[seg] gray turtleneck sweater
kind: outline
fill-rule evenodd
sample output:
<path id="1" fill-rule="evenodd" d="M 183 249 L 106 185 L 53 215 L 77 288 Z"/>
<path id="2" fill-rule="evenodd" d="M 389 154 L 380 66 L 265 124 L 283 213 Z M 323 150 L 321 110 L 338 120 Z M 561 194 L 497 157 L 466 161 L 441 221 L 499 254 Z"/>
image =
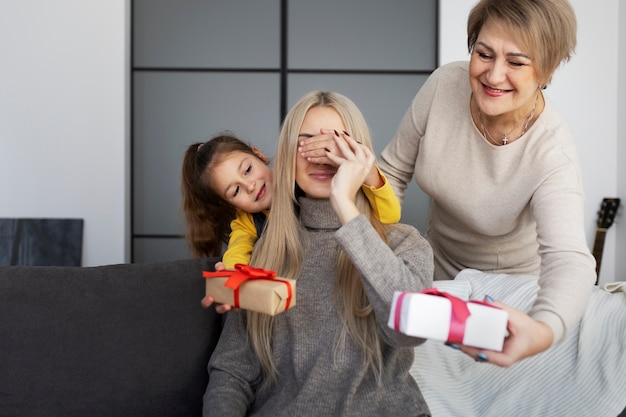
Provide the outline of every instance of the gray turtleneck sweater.
<path id="1" fill-rule="evenodd" d="M 261 392 L 255 391 L 261 377 L 260 365 L 246 337 L 244 312 L 231 312 L 227 314 L 225 326 L 217 347 L 209 363 L 209 383 L 204 398 L 203 416 L 377 416 L 429 416 L 429 410 L 416 383 L 409 373 L 413 358 L 413 348 L 424 340 L 408 337 L 389 328 L 387 323 L 394 291 L 419 291 L 432 285 L 433 257 L 430 246 L 414 227 L 400 224 L 386 226 L 388 243 L 383 242 L 363 214 L 342 227 L 328 201 L 301 198 L 301 221 L 308 248 L 302 273 L 298 278 L 296 292 L 297 306 L 274 317 L 273 338 L 273 355 L 279 374 L 276 384 Z M 383 345 L 383 365 L 381 382 L 377 384 L 373 372 L 364 366 L 362 353 L 348 337 L 344 353 L 336 357 L 334 347 L 342 326 L 333 303 L 333 290 L 337 260 L 340 249 L 344 250 L 360 272 L 367 295 L 374 309 Z"/>

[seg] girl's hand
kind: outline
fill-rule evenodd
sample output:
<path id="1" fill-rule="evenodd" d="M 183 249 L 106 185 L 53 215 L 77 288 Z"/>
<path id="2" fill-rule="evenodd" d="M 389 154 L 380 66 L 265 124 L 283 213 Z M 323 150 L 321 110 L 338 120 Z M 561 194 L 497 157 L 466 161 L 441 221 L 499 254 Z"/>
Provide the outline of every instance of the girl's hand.
<path id="1" fill-rule="evenodd" d="M 335 153 L 327 152 L 327 157 L 339 168 L 331 181 L 330 201 L 342 224 L 344 224 L 361 214 L 354 203 L 356 194 L 374 166 L 375 157 L 369 148 L 359 143 L 347 134 L 340 135 L 335 133 L 334 139 L 339 152 Z"/>
<path id="2" fill-rule="evenodd" d="M 232 308 L 232 306 L 227 304 L 223 304 L 217 303 L 216 304 L 214 298 L 211 296 L 205 296 L 201 301 L 201 306 L 204 308 L 209 308 L 213 303 L 214 305 L 215 302 L 215 309 L 217 313 L 223 314 L 229 311 L 237 311 L 237 309 Z"/>
<path id="3" fill-rule="evenodd" d="M 215 309 L 218 313 L 222 314 L 232 310 L 236 311 L 238 309 L 233 309 L 231 305 L 225 304 L 216 303 Z M 214 305 L 215 300 L 212 296 L 208 295 L 201 300 L 201 306 L 204 308 L 209 308 L 213 303 Z M 225 269 L 223 262 L 217 262 L 214 267 L 215 271 L 220 271 Z"/>
<path id="4" fill-rule="evenodd" d="M 507 311 L 509 315 L 507 329 L 509 334 L 505 340 L 502 352 L 491 351 L 460 345 L 459 347 L 462 351 L 478 361 L 487 362 L 504 367 L 508 367 L 521 360 L 541 352 L 549 348 L 552 344 L 553 336 L 552 331 L 548 325 L 544 323 L 536 321 L 523 312 L 498 302 L 491 303 Z"/>

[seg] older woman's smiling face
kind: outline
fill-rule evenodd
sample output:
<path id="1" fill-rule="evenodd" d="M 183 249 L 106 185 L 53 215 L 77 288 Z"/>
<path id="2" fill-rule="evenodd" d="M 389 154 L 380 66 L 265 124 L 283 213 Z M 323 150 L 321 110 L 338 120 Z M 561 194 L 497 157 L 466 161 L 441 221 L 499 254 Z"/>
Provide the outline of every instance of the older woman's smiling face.
<path id="1" fill-rule="evenodd" d="M 337 169 L 334 166 L 311 163 L 298 154 L 296 161 L 296 182 L 308 197 L 315 198 L 329 198 L 330 194 L 330 188 L 332 179 Z M 303 138 L 315 136 L 320 134 L 321 129 L 333 129 L 339 132 L 346 130 L 344 124 L 339 114 L 333 109 L 329 107 L 317 106 L 308 110 L 303 121 L 299 134 L 299 140 Z"/>
<path id="2" fill-rule="evenodd" d="M 515 32 L 497 22 L 487 21 L 481 29 L 470 58 L 469 74 L 474 100 L 483 113 L 488 116 L 495 116 L 508 114 L 514 118 L 524 118 L 535 99 L 540 81 L 528 51 L 523 51 L 516 41 Z"/>

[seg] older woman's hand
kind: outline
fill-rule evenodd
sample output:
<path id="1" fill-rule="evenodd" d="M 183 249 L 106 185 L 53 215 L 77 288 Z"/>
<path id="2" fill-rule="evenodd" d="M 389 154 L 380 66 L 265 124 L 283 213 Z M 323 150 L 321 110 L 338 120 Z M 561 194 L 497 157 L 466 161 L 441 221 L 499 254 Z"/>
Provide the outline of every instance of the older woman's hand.
<path id="1" fill-rule="evenodd" d="M 478 361 L 487 362 L 504 367 L 508 367 L 521 360 L 541 352 L 549 348 L 552 344 L 553 336 L 551 328 L 547 324 L 536 321 L 523 312 L 501 303 L 497 302 L 491 303 L 509 312 L 509 318 L 507 328 L 509 334 L 505 340 L 502 352 L 491 351 L 460 345 L 458 346 L 462 351 Z"/>

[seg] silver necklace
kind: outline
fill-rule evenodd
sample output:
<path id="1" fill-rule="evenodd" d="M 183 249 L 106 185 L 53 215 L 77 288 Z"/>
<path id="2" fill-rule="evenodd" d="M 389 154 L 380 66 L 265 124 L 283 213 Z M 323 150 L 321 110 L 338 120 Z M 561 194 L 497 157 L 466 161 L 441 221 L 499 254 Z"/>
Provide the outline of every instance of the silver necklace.
<path id="1" fill-rule="evenodd" d="M 492 136 L 488 130 L 485 125 L 480 107 L 478 107 L 478 114 L 481 125 L 482 130 L 484 133 L 484 137 L 491 143 L 497 146 L 509 144 L 509 140 L 508 135 L 515 130 L 519 126 L 514 126 L 509 132 L 505 133 L 503 139 L 502 137 L 501 143 Z M 528 129 L 531 121 L 533 119 L 538 101 L 538 93 L 534 102 L 533 107 L 520 134 L 518 138 L 524 135 Z"/>

